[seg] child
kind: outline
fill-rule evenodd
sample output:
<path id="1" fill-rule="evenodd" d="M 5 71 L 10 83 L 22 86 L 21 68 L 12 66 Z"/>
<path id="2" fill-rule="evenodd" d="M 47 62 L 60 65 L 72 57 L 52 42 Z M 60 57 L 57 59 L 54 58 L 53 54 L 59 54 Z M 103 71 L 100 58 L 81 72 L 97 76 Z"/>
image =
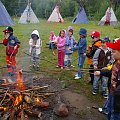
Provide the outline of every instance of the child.
<path id="1" fill-rule="evenodd" d="M 93 57 L 96 50 L 101 46 L 100 33 L 99 31 L 93 31 L 91 35 L 92 41 L 93 42 L 92 46 L 89 47 L 90 51 L 89 49 L 89 52 L 86 53 L 86 55 L 89 59 L 90 63 L 91 63 L 91 61 Z M 91 77 L 90 83 L 93 84 L 94 76 L 93 72 L 94 74 L 94 70 L 90 70 L 89 69 L 90 75 L 90 79 Z M 90 65 L 90 69 L 93 69 L 93 64 L 91 64 Z"/>
<path id="2" fill-rule="evenodd" d="M 75 48 L 74 46 L 71 50 L 74 50 L 72 51 L 77 50 L 78 50 L 78 65 L 79 69 L 78 73 L 75 75 L 75 79 L 80 79 L 83 75 L 83 74 L 80 70 L 81 68 L 82 70 L 85 59 L 85 55 L 84 55 L 86 52 L 87 43 L 86 38 L 87 34 L 87 30 L 83 28 L 81 28 L 79 32 L 80 39 L 79 40 Z"/>
<path id="3" fill-rule="evenodd" d="M 16 71 L 16 54 L 18 53 L 18 49 L 20 46 L 20 41 L 14 36 L 13 35 L 13 28 L 12 27 L 8 27 L 3 31 L 4 33 L 4 38 L 3 43 L 6 47 L 6 62 L 8 69 L 8 75 L 10 76 L 14 76 Z"/>
<path id="4" fill-rule="evenodd" d="M 112 55 L 115 60 L 115 62 L 112 68 L 112 74 L 111 83 L 110 92 L 108 100 L 108 120 L 112 120 L 110 119 L 116 120 L 120 120 L 120 38 L 117 38 L 114 42 L 108 43 L 106 43 L 107 46 L 112 49 Z"/>
<path id="5" fill-rule="evenodd" d="M 58 65 L 55 67 L 60 67 L 62 70 L 64 67 L 64 63 L 65 49 L 65 44 L 66 38 L 65 37 L 66 33 L 65 35 L 65 30 L 61 30 L 58 37 L 56 39 L 57 48 L 58 52 Z"/>
<path id="6" fill-rule="evenodd" d="M 49 49 L 53 49 L 52 50 L 53 55 L 55 55 L 54 49 L 55 45 L 54 40 L 55 42 L 56 37 L 54 31 L 51 31 L 49 41 L 50 39 L 49 44 Z"/>
<path id="7" fill-rule="evenodd" d="M 111 75 L 109 74 L 110 72 L 109 70 L 109 73 L 107 72 L 107 75 L 111 76 L 111 80 L 110 91 L 108 98 L 107 108 L 108 112 L 108 120 L 120 120 L 120 38 L 117 38 L 114 42 L 106 43 L 107 46 L 112 49 L 112 55 L 115 60 L 114 65 L 113 63 L 112 71 Z M 98 75 L 102 74 L 102 73 L 98 71 L 94 74 Z"/>
<path id="8" fill-rule="evenodd" d="M 40 38 L 39 34 L 37 30 L 34 30 L 31 35 L 31 39 L 29 41 L 30 48 L 29 51 L 31 55 L 32 67 L 35 68 L 39 68 L 40 58 L 41 49 L 42 45 L 42 42 Z"/>
<path id="9" fill-rule="evenodd" d="M 73 34 L 73 29 L 69 29 L 68 34 L 66 37 L 65 48 L 65 56 L 64 63 L 65 67 L 74 67 L 72 64 L 72 55 L 73 51 L 72 50 L 68 50 L 68 48 L 71 49 L 74 47 L 75 41 Z"/>
<path id="10" fill-rule="evenodd" d="M 106 67 L 110 64 L 111 64 L 113 60 L 112 61 L 111 53 L 111 49 L 110 49 L 106 46 L 106 42 L 110 42 L 110 41 L 109 37 L 104 37 L 102 40 L 101 47 L 98 49 L 96 51 L 93 57 L 93 63 L 94 69 L 101 69 Z M 97 94 L 97 93 L 99 90 L 99 81 L 101 78 L 102 82 L 102 93 L 104 98 L 107 98 L 108 93 L 107 92 L 108 88 L 107 90 L 108 81 L 108 77 L 102 76 L 98 76 L 94 75 L 93 88 L 93 95 Z"/>

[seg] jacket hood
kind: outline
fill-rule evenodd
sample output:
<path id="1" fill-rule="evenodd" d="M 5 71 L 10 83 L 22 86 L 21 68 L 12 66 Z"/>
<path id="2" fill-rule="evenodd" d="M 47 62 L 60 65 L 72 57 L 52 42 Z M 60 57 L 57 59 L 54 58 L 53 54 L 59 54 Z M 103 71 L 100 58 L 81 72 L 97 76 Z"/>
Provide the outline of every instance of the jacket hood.
<path id="1" fill-rule="evenodd" d="M 40 37 L 39 34 L 38 30 L 34 30 L 31 35 L 34 34 L 35 34 L 39 37 Z"/>

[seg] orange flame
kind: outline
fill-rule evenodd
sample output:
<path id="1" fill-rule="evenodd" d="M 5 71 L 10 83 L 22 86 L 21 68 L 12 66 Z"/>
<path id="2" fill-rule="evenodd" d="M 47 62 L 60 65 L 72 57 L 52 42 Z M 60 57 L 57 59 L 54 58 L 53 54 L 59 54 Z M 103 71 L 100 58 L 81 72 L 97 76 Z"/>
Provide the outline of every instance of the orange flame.
<path id="1" fill-rule="evenodd" d="M 14 106 L 17 106 L 22 100 L 22 95 L 20 95 L 15 98 Z"/>
<path id="2" fill-rule="evenodd" d="M 35 101 L 38 103 L 44 102 L 42 100 L 42 98 L 39 98 L 37 97 Z"/>
<path id="3" fill-rule="evenodd" d="M 19 90 L 25 90 L 26 88 L 24 84 L 22 71 L 20 70 L 21 71 L 17 72 L 17 85 L 16 85 Z"/>

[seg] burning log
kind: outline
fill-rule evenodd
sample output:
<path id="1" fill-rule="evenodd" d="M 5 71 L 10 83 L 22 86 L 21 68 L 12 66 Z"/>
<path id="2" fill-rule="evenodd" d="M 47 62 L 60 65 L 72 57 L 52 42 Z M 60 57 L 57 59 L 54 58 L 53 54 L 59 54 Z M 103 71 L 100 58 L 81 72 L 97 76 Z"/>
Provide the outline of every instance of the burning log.
<path id="1" fill-rule="evenodd" d="M 30 104 L 32 101 L 30 97 L 28 96 L 24 96 L 24 100 L 28 103 Z"/>
<path id="2" fill-rule="evenodd" d="M 33 91 L 45 88 L 48 88 L 48 86 L 41 86 L 43 87 L 34 88 L 26 90 L 20 91 L 22 92 L 26 92 Z"/>
<path id="3" fill-rule="evenodd" d="M 41 118 L 42 114 L 43 113 L 36 111 L 28 109 L 30 110 L 27 110 L 25 109 L 24 111 L 28 116 Z"/>
<path id="4" fill-rule="evenodd" d="M 25 118 L 25 116 L 30 116 L 35 117 L 41 118 L 42 113 L 35 110 L 41 110 L 39 109 L 43 108 L 41 109 L 46 108 L 49 106 L 49 102 L 44 102 L 43 100 L 43 96 L 44 98 L 54 94 L 56 93 L 54 92 L 39 91 L 42 89 L 50 87 L 48 85 L 44 86 L 32 86 L 26 87 L 24 82 L 23 79 L 22 71 L 19 71 L 17 74 L 17 81 L 16 83 L 12 83 L 9 79 L 9 82 L 4 80 L 3 79 L 5 86 L 0 86 L 0 112 L 3 113 L 2 118 L 6 119 L 5 118 L 7 115 L 7 119 L 11 120 L 18 119 L 16 120 L 28 120 L 28 117 Z"/>

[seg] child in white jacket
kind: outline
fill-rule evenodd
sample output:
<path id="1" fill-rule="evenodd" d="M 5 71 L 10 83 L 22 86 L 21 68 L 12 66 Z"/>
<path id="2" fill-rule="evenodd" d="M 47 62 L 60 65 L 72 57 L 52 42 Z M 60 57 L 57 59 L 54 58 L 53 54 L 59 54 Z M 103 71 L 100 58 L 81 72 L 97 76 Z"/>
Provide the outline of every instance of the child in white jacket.
<path id="1" fill-rule="evenodd" d="M 40 58 L 41 49 L 42 45 L 42 42 L 40 38 L 39 34 L 37 30 L 34 30 L 31 35 L 31 40 L 30 38 L 29 43 L 30 47 L 29 52 L 31 55 L 32 67 L 37 68 L 35 67 L 39 68 Z"/>

